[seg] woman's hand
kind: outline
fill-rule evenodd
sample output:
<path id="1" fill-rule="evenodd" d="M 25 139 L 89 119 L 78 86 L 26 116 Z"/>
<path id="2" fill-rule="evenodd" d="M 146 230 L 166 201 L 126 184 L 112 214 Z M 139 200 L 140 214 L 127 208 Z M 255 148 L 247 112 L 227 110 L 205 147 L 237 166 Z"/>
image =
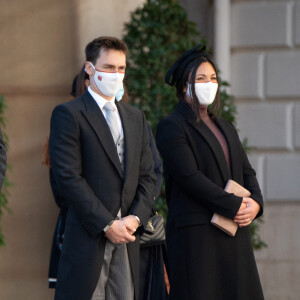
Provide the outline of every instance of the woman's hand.
<path id="1" fill-rule="evenodd" d="M 240 227 L 244 227 L 250 225 L 252 221 L 256 216 L 258 213 L 260 209 L 260 205 L 254 200 L 252 198 L 248 198 L 244 197 L 242 203 L 241 207 L 238 212 L 234 219 L 234 223 L 235 221 L 239 226 Z M 246 208 L 245 206 L 246 204 Z"/>

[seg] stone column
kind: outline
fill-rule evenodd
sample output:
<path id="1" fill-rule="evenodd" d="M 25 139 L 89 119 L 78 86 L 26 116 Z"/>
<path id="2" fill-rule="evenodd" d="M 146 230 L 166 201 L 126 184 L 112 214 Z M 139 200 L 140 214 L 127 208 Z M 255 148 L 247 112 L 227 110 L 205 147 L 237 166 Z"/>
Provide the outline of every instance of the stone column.
<path id="1" fill-rule="evenodd" d="M 76 26 L 75 30 L 77 35 L 76 38 L 76 65 L 79 71 L 85 60 L 84 50 L 87 43 L 100 36 L 114 36 L 122 39 L 124 32 L 124 23 L 129 21 L 130 16 L 130 12 L 134 11 L 138 6 L 142 4 L 145 0 L 132 0 L 112 1 L 108 2 L 104 0 L 92 0 L 86 1 L 76 0 Z"/>

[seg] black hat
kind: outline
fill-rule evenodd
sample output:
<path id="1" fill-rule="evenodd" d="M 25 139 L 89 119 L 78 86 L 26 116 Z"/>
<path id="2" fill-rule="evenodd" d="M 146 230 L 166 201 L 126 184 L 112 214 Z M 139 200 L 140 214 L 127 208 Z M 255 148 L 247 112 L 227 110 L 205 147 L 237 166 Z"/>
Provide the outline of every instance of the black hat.
<path id="1" fill-rule="evenodd" d="M 182 75 L 183 70 L 187 67 L 189 63 L 198 58 L 204 56 L 208 57 L 208 55 L 206 51 L 206 46 L 202 44 L 198 44 L 197 46 L 187 51 L 178 58 L 177 60 L 167 72 L 165 76 L 165 83 L 166 83 L 171 86 L 175 86 L 174 85 Z"/>

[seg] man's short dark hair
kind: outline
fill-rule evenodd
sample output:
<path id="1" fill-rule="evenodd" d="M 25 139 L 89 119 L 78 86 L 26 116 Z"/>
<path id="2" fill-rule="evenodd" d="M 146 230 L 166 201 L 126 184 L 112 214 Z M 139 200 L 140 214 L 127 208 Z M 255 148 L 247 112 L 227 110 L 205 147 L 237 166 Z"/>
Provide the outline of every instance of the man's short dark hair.
<path id="1" fill-rule="evenodd" d="M 108 50 L 117 50 L 122 51 L 126 56 L 128 52 L 128 50 L 127 46 L 124 41 L 114 37 L 104 36 L 95 39 L 88 44 L 85 49 L 86 59 L 86 61 L 89 61 L 95 64 L 100 55 L 101 49 Z"/>

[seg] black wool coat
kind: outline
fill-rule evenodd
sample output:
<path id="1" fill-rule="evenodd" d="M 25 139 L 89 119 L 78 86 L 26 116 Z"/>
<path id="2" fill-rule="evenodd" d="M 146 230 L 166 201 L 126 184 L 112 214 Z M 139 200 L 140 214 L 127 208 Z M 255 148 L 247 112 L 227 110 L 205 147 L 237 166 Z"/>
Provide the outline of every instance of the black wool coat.
<path id="1" fill-rule="evenodd" d="M 199 124 L 194 120 L 192 112 L 188 105 L 180 102 L 173 113 L 159 123 L 157 130 L 157 146 L 163 158 L 166 184 L 166 194 L 168 206 L 167 231 L 167 247 L 170 276 L 170 300 L 193 300 L 197 299 L 210 300 L 253 300 L 263 299 L 263 294 L 251 244 L 249 227 L 239 228 L 235 237 L 231 237 L 211 224 L 210 221 L 214 212 L 233 219 L 240 207 L 243 198 L 228 193 L 223 190 L 227 182 L 231 178 L 249 190 L 253 199 L 259 203 L 261 208 L 258 216 L 262 214 L 263 208 L 263 201 L 255 172 L 249 162 L 236 131 L 231 123 L 219 118 L 215 118 L 215 122 L 223 134 L 227 142 L 230 154 L 231 168 L 230 172 L 221 146 L 215 136 L 202 120 Z"/>
<path id="2" fill-rule="evenodd" d="M 118 155 L 110 130 L 104 117 L 97 104 L 87 90 L 82 96 L 56 107 L 52 113 L 49 144 L 51 167 L 58 191 L 62 198 L 67 201 L 68 211 L 65 227 L 63 246 L 59 264 L 55 300 L 90 300 L 98 281 L 103 260 L 106 241 L 103 230 L 116 216 L 121 206 L 122 217 L 131 214 L 137 215 L 145 227 L 150 216 L 155 194 L 155 175 L 153 169 L 153 160 L 149 145 L 147 123 L 141 111 L 127 104 L 121 103 L 116 103 L 121 119 L 124 132 L 125 145 L 124 174 L 119 160 Z M 135 242 L 127 244 L 129 258 L 134 281 L 135 299 L 138 299 L 139 273 L 139 237 Z"/>

